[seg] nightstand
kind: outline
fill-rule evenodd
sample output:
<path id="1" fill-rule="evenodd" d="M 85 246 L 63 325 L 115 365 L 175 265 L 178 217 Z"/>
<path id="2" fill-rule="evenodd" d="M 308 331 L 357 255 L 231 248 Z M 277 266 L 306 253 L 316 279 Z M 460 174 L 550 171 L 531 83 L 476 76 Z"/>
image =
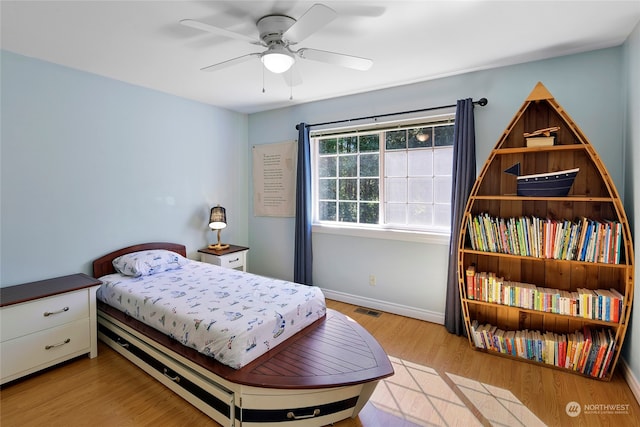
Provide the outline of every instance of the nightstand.
<path id="1" fill-rule="evenodd" d="M 228 248 L 221 250 L 214 250 L 206 247 L 197 251 L 201 254 L 201 261 L 204 262 L 217 265 L 226 268 L 240 269 L 246 272 L 246 256 L 249 248 L 230 244 Z"/>
<path id="2" fill-rule="evenodd" d="M 2 361 L 0 365 L 0 385 L 83 354 L 89 354 L 90 359 L 97 356 L 97 316 L 95 294 L 102 282 L 84 274 L 72 275 L 7 287 L 0 288 L 0 357 Z"/>

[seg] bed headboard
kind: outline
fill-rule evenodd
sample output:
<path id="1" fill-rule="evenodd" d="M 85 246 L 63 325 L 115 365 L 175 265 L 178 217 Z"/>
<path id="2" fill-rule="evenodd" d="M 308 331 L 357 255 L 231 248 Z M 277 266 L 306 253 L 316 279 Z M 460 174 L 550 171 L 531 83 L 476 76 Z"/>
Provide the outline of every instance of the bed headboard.
<path id="1" fill-rule="evenodd" d="M 164 249 L 172 251 L 186 257 L 186 248 L 184 245 L 165 242 L 153 242 L 151 243 L 145 243 L 126 247 L 107 254 L 97 259 L 93 263 L 93 277 L 98 278 L 102 276 L 116 272 L 112 264 L 113 259 L 125 254 L 140 251 L 156 249 Z"/>

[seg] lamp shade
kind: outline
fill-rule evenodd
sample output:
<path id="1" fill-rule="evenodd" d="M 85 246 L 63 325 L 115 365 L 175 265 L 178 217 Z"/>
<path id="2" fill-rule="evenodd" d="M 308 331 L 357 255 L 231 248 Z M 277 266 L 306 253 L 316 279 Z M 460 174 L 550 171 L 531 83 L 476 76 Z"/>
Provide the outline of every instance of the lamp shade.
<path id="1" fill-rule="evenodd" d="M 224 207 L 217 205 L 211 209 L 210 213 L 209 226 L 212 229 L 224 229 L 227 225 L 226 215 L 226 211 Z"/>
<path id="2" fill-rule="evenodd" d="M 292 66 L 295 61 L 294 55 L 281 45 L 275 44 L 268 48 L 268 50 L 261 55 L 261 60 L 266 68 L 270 71 L 278 74 L 287 71 Z"/>

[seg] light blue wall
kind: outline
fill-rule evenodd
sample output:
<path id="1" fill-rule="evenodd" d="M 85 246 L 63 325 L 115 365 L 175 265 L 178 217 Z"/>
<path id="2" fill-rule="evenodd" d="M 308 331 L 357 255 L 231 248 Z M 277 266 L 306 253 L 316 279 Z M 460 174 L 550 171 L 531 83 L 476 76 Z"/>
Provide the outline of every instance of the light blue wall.
<path id="1" fill-rule="evenodd" d="M 219 203 L 227 208 L 229 227 L 223 231 L 223 237 L 237 244 L 247 244 L 247 116 L 53 64 L 1 51 L 1 197 L 0 284 L 4 286 L 79 272 L 90 273 L 90 260 L 119 247 L 150 241 L 170 241 L 186 244 L 190 258 L 197 257 L 197 250 L 214 237 L 206 225 L 210 206 Z"/>
<path id="2" fill-rule="evenodd" d="M 623 158 L 622 47 L 467 74 L 416 84 L 317 102 L 249 115 L 249 139 L 252 145 L 297 139 L 295 124 L 301 122 L 314 123 L 450 104 L 461 98 L 488 98 L 489 105 L 475 108 L 478 164 L 478 171 L 508 124 L 538 81 L 542 82 L 582 129 L 600 155 L 623 197 Z M 396 305 L 400 312 L 407 310 L 427 318 L 442 317 L 444 310 L 448 247 L 444 245 L 373 239 L 313 233 L 314 283 L 324 288 L 374 304 Z M 249 215 L 250 269 L 254 272 L 291 279 L 293 273 L 294 223 L 292 219 L 263 218 Z M 368 281 L 370 273 L 377 276 L 377 286 L 371 287 Z M 330 82 L 305 82 L 305 84 L 330 84 Z"/>
<path id="3" fill-rule="evenodd" d="M 253 272 L 291 279 L 293 274 L 293 219 L 253 217 L 250 146 L 296 139 L 295 123 L 318 122 L 454 103 L 456 99 L 488 97 L 489 105 L 475 110 L 479 168 L 536 81 L 542 81 L 583 130 L 606 165 L 624 201 L 636 237 L 640 221 L 633 221 L 634 213 L 640 211 L 640 172 L 632 166 L 639 163 L 640 130 L 637 119 L 640 115 L 639 63 L 640 39 L 638 27 L 624 47 L 462 75 L 429 82 L 307 104 L 247 116 L 6 52 L 1 51 L 0 158 L 0 287 L 79 271 L 89 273 L 91 260 L 118 247 L 148 241 L 166 240 L 185 243 L 191 258 L 197 258 L 197 249 L 213 238 L 205 226 L 208 207 L 218 202 L 227 208 L 230 226 L 222 232 L 224 241 L 250 245 L 249 268 Z M 315 283 L 325 288 L 375 302 L 382 301 L 429 314 L 443 314 L 447 246 L 439 245 L 314 234 Z M 640 362 L 632 349 L 640 344 L 640 332 L 630 328 L 624 355 L 636 376 L 640 379 Z M 377 287 L 368 286 L 368 274 L 377 275 Z"/>
<path id="4" fill-rule="evenodd" d="M 638 243 L 640 236 L 640 178 L 640 127 L 640 67 L 640 23 L 625 43 L 625 65 L 626 77 L 625 81 L 626 91 L 625 103 L 627 112 L 626 116 L 625 129 L 625 192 L 626 196 L 624 200 L 625 208 L 634 238 L 635 246 L 635 292 L 635 307 L 632 311 L 630 325 L 627 332 L 626 343 L 623 349 L 623 356 L 637 381 L 640 381 L 640 309 L 638 308 L 640 291 L 640 271 L 638 257 L 640 250 Z"/>

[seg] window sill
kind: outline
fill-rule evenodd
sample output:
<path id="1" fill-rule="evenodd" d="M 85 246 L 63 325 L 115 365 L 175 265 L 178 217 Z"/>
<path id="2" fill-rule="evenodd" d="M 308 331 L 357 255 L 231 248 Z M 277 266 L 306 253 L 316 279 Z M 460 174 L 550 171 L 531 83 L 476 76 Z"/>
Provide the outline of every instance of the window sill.
<path id="1" fill-rule="evenodd" d="M 449 245 L 450 233 L 423 232 L 388 229 L 369 229 L 354 227 L 347 227 L 343 226 L 339 227 L 325 225 L 315 224 L 312 227 L 312 233 L 332 234 L 336 235 L 357 237 L 381 239 L 386 240 L 396 240 L 434 244 L 445 245 Z"/>

